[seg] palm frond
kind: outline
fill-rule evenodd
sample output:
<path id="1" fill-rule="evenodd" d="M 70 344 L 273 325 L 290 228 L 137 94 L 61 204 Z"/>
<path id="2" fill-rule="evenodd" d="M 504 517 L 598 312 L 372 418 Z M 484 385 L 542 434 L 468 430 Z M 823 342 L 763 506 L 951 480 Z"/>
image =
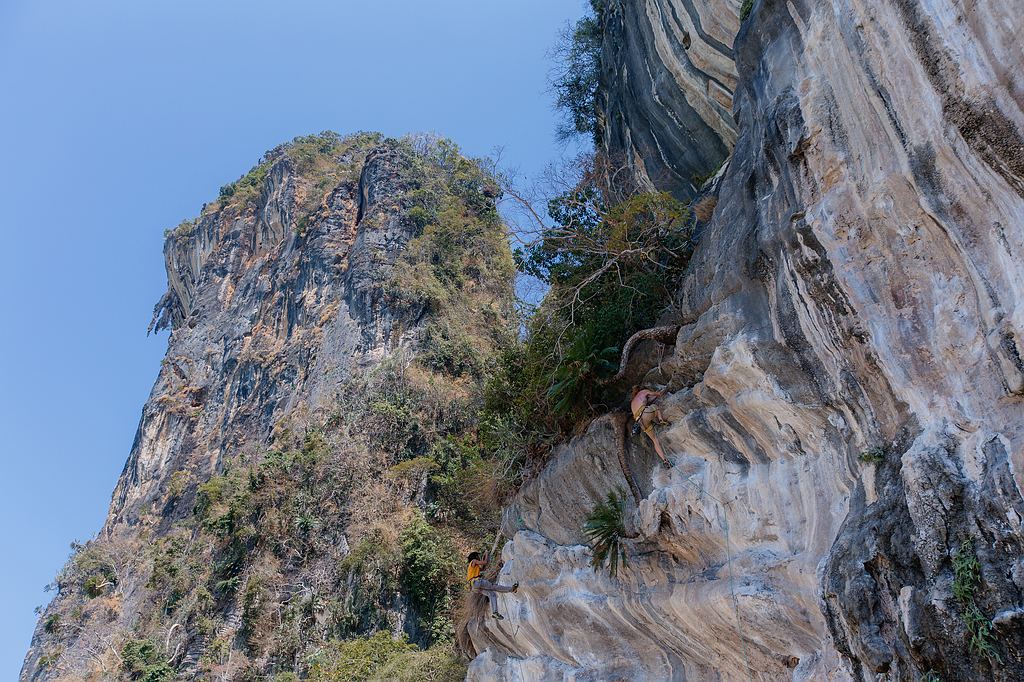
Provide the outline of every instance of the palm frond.
<path id="1" fill-rule="evenodd" d="M 608 492 L 606 502 L 598 503 L 586 520 L 583 531 L 585 536 L 592 546 L 593 552 L 591 564 L 595 572 L 606 565 L 610 576 L 616 576 L 620 563 L 624 566 L 628 563 L 623 541 L 626 535 L 623 513 L 623 491 Z"/>

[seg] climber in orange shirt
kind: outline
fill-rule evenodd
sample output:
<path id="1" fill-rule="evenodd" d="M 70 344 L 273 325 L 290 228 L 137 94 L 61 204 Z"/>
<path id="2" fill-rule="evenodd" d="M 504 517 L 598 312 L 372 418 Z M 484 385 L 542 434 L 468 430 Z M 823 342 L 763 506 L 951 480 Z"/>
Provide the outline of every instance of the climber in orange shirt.
<path id="1" fill-rule="evenodd" d="M 502 620 L 503 616 L 498 612 L 497 599 L 497 593 L 513 593 L 517 591 L 519 583 L 514 583 L 511 587 L 492 583 L 480 576 L 482 569 L 486 567 L 488 563 L 486 559 L 481 559 L 480 553 L 474 551 L 468 555 L 467 578 L 471 590 L 486 595 L 491 607 L 493 617 L 498 620 Z"/>
<path id="2" fill-rule="evenodd" d="M 638 386 L 633 386 L 630 407 L 634 420 L 634 433 L 641 429 L 650 438 L 657 454 L 665 465 L 670 465 L 654 429 L 655 423 L 662 425 L 667 423 L 664 419 L 658 407 L 654 403 L 665 394 L 666 390 L 656 391 Z"/>

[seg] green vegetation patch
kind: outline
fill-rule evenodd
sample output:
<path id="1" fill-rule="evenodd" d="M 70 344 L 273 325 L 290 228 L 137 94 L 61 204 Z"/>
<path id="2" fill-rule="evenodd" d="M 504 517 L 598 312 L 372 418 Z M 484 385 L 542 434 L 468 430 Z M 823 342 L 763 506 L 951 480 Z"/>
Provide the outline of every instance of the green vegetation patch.
<path id="1" fill-rule="evenodd" d="M 608 493 L 606 501 L 597 504 L 587 519 L 583 531 L 585 536 L 591 544 L 593 552 L 591 564 L 595 571 L 605 567 L 613 578 L 616 574 L 620 565 L 627 566 L 627 556 L 623 540 L 627 537 L 625 528 L 623 507 L 624 497 L 622 491 Z"/>
<path id="2" fill-rule="evenodd" d="M 549 85 L 555 96 L 556 107 L 564 114 L 564 122 L 556 129 L 560 139 L 565 140 L 579 134 L 591 135 L 597 147 L 600 136 L 597 100 L 600 78 L 602 47 L 604 36 L 603 25 L 606 6 L 605 0 L 591 0 L 589 13 L 561 35 L 553 54 L 555 64 L 549 79 Z"/>
<path id="3" fill-rule="evenodd" d="M 858 456 L 858 460 L 863 463 L 879 464 L 885 461 L 886 453 L 886 449 L 882 447 L 875 447 L 861 452 Z"/>
<path id="4" fill-rule="evenodd" d="M 687 265 L 692 250 L 689 209 L 666 193 L 634 192 L 623 201 L 613 202 L 602 184 L 604 175 L 598 167 L 589 167 L 572 189 L 548 202 L 547 211 L 552 225 L 541 230 L 538 237 L 514 253 L 519 270 L 550 287 L 541 305 L 523 321 L 524 335 L 511 341 L 488 370 L 482 440 L 511 475 L 510 484 L 517 485 L 522 472 L 534 469 L 553 445 L 601 411 L 622 400 L 621 392 L 609 393 L 603 381 L 615 374 L 623 345 L 633 333 L 656 324 Z"/>
<path id="5" fill-rule="evenodd" d="M 129 640 L 122 648 L 120 655 L 122 660 L 122 668 L 132 680 L 138 680 L 142 682 L 170 682 L 175 679 L 175 671 L 161 655 L 157 644 L 147 639 Z"/>
<path id="6" fill-rule="evenodd" d="M 401 580 L 411 601 L 421 616 L 422 626 L 429 632 L 432 641 L 443 639 L 451 634 L 453 625 L 450 613 L 454 600 L 462 586 L 459 575 L 462 564 L 454 543 L 449 534 L 442 529 L 430 525 L 423 516 L 417 514 L 403 530 L 399 538 L 402 555 L 402 567 Z"/>
<path id="7" fill-rule="evenodd" d="M 993 629 L 993 625 L 990 619 L 984 615 L 976 601 L 977 592 L 981 587 L 981 567 L 970 540 L 964 540 L 952 557 L 954 574 L 953 595 L 961 607 L 961 611 L 968 633 L 968 646 L 972 652 L 995 662 L 1002 662 L 996 649 L 997 642 Z"/>

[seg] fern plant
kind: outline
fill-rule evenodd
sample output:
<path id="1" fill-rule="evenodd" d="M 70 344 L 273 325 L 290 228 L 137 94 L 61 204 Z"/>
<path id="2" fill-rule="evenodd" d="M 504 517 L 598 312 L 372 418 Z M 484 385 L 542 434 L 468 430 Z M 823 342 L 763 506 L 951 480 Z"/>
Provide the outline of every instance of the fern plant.
<path id="1" fill-rule="evenodd" d="M 596 378 L 614 371 L 617 367 L 616 363 L 618 348 L 614 346 L 599 350 L 595 349 L 587 349 L 582 352 L 570 352 L 552 374 L 552 383 L 548 389 L 547 396 L 554 413 L 561 416 L 566 414 L 580 401 L 581 395 L 585 395 Z"/>
<path id="2" fill-rule="evenodd" d="M 593 552 L 591 564 L 595 571 L 606 566 L 610 576 L 616 576 L 619 565 L 627 566 L 627 557 L 623 541 L 628 537 L 625 528 L 624 521 L 623 502 L 624 494 L 620 490 L 608 493 L 606 501 L 597 504 L 586 520 L 583 531 L 585 536 L 592 546 Z"/>

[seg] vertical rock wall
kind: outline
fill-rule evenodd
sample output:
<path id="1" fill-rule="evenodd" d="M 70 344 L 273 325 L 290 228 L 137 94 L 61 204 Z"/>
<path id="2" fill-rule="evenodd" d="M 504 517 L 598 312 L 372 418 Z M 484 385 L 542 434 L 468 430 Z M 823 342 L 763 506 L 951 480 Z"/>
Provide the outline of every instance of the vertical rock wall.
<path id="1" fill-rule="evenodd" d="M 1024 93 L 1021 13 L 1009 1 L 893 0 L 874 1 L 761 0 L 736 35 L 735 144 L 727 169 L 711 193 L 718 199 L 678 296 L 680 330 L 675 344 L 632 370 L 670 389 L 661 409 L 671 423 L 660 432 L 675 466 L 662 469 L 644 441 L 630 438 L 626 458 L 642 486 L 642 500 L 627 510 L 641 537 L 630 542 L 630 564 L 614 579 L 591 570 L 581 527 L 593 504 L 624 483 L 611 419 L 603 419 L 562 448 L 507 514 L 502 581 L 520 581 L 520 596 L 501 598 L 508 620 L 478 626 L 471 679 L 877 680 L 1024 680 L 1024 431 L 1024 308 Z M 626 130 L 669 136 L 674 122 L 693 115 L 689 86 L 677 84 L 676 97 L 637 95 L 611 135 L 619 145 Z M 619 37 L 612 71 L 665 58 L 652 44 Z M 662 145 L 632 146 L 642 172 L 689 158 Z M 615 16 L 648 16 L 669 3 L 637 2 Z M 725 128 L 686 151 L 728 144 Z M 714 14 L 713 2 L 693 0 L 697 15 Z M 672 178 L 655 185 L 678 189 Z"/>
<path id="2" fill-rule="evenodd" d="M 309 230 L 300 235 L 295 230 L 296 174 L 287 153 L 272 159 L 257 201 L 249 211 L 236 215 L 205 213 L 190 232 L 170 236 L 164 246 L 169 288 L 156 313 L 173 328 L 168 353 L 142 419 L 136 441 L 114 494 L 107 530 L 162 513 L 153 504 L 162 497 L 170 472 L 187 469 L 203 480 L 229 450 L 266 441 L 276 421 L 298 403 L 313 411 L 326 408 L 353 364 L 364 363 L 396 345 L 395 320 L 383 299 L 382 286 L 396 257 L 417 228 L 404 217 L 399 200 L 403 191 L 402 153 L 386 145 L 360 151 L 367 158 L 352 159 L 351 176 L 326 194 Z"/>

